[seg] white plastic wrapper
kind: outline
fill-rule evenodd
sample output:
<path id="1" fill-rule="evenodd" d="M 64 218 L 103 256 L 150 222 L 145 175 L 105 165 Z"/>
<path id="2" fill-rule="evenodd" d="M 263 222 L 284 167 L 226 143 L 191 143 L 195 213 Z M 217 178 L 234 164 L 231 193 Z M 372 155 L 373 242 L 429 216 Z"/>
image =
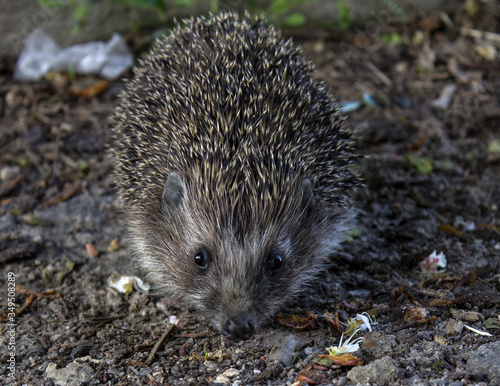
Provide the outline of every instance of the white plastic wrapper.
<path id="1" fill-rule="evenodd" d="M 36 81 L 44 77 L 48 71 L 67 71 L 71 66 L 78 74 L 96 74 L 110 80 L 116 79 L 133 65 L 133 56 L 128 49 L 122 36 L 115 33 L 108 42 L 92 42 L 76 45 L 63 49 L 58 46 L 53 39 L 40 29 L 35 29 L 26 39 L 25 46 L 17 62 L 14 79 Z"/>

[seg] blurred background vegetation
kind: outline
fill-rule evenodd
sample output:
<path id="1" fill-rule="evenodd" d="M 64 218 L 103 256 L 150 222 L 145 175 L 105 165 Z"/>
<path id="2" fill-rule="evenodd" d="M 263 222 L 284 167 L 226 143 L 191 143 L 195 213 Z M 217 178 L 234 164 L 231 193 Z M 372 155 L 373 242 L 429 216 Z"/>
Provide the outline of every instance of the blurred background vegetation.
<path id="1" fill-rule="evenodd" d="M 319 2 L 316 0 L 271 0 L 268 4 L 254 0 L 241 0 L 234 3 L 235 6 L 242 5 L 252 14 L 265 14 L 269 22 L 278 26 L 297 27 L 306 23 L 307 19 L 306 15 L 301 11 L 294 11 L 300 4 Z M 154 11 L 160 20 L 168 24 L 172 22 L 173 16 L 172 11 L 165 0 L 112 0 L 124 5 L 129 16 L 130 26 L 132 30 L 138 30 L 143 26 L 148 24 L 148 20 L 138 20 L 133 16 L 140 10 L 147 10 Z M 81 26 L 85 25 L 88 20 L 91 9 L 96 4 L 89 0 L 69 0 L 63 3 L 59 0 L 37 0 L 40 6 L 56 9 L 63 7 L 68 7 L 75 22 L 75 26 L 71 32 L 73 35 L 79 32 Z M 348 8 L 343 0 L 336 0 L 337 5 L 341 19 L 339 22 L 343 27 L 348 27 L 350 23 L 350 16 Z M 173 4 L 178 7 L 187 7 L 200 5 L 202 10 L 206 5 L 206 1 L 200 0 L 173 0 Z M 220 11 L 222 7 L 218 0 L 209 0 L 208 7 L 209 12 L 216 13 Z"/>

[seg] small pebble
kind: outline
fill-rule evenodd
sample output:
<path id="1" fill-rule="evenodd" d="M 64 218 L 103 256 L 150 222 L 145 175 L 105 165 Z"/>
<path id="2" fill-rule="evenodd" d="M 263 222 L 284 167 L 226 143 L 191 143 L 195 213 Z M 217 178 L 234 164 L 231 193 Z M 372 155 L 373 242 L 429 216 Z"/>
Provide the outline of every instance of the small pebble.
<path id="1" fill-rule="evenodd" d="M 495 385 L 500 384 L 500 340 L 495 342 L 492 342 L 481 345 L 477 350 L 471 352 L 467 361 L 467 370 L 472 373 L 479 376 L 486 376 L 489 382 L 488 384 Z"/>
<path id="2" fill-rule="evenodd" d="M 96 248 L 90 243 L 87 243 L 86 246 L 87 253 L 89 256 L 94 258 L 98 256 L 98 252 Z"/>
<path id="3" fill-rule="evenodd" d="M 233 368 L 229 368 L 221 375 L 223 375 L 229 378 L 232 378 L 238 375 L 241 372 L 237 369 Z"/>
<path id="4" fill-rule="evenodd" d="M 359 367 L 355 367 L 348 371 L 347 376 L 353 383 L 366 383 L 375 381 L 381 384 L 391 382 L 396 374 L 398 369 L 390 357 L 387 356 L 380 359 L 378 359 L 364 366 Z"/>
<path id="5" fill-rule="evenodd" d="M 294 335 L 291 334 L 283 337 L 276 342 L 270 352 L 266 360 L 268 364 L 278 361 L 282 363 L 286 367 L 291 366 L 296 356 L 295 351 L 297 345 L 297 341 Z"/>
<path id="6" fill-rule="evenodd" d="M 213 371 L 217 370 L 219 366 L 215 362 L 208 360 L 203 362 L 208 371 Z"/>
<path id="7" fill-rule="evenodd" d="M 217 376 L 214 381 L 217 384 L 228 384 L 230 383 L 230 379 L 226 376 L 222 374 L 221 374 Z"/>
<path id="8" fill-rule="evenodd" d="M 440 335 L 435 335 L 434 338 L 434 342 L 435 342 L 442 345 L 447 345 L 449 344 L 449 340 Z"/>
<path id="9" fill-rule="evenodd" d="M 480 313 L 475 311 L 468 311 L 456 309 L 450 309 L 452 316 L 456 319 L 474 322 L 480 320 L 484 320 L 484 316 Z"/>
<path id="10" fill-rule="evenodd" d="M 445 330 L 446 334 L 449 335 L 457 335 L 461 333 L 464 325 L 462 321 L 456 320 L 450 320 L 447 324 Z"/>
<path id="11" fill-rule="evenodd" d="M 312 355 L 313 352 L 313 348 L 311 347 L 305 347 L 303 351 L 306 356 Z"/>
<path id="12" fill-rule="evenodd" d="M 22 169 L 18 166 L 6 166 L 0 169 L 0 180 L 5 181 L 11 180 L 12 179 L 20 174 L 21 170 Z"/>

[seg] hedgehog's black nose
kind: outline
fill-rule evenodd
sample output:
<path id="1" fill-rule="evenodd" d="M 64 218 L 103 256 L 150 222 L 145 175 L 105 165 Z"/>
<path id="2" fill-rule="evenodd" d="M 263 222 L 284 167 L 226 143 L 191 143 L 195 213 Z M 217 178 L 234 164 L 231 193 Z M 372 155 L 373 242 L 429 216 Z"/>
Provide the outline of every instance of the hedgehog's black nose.
<path id="1" fill-rule="evenodd" d="M 223 326 L 222 331 L 228 339 L 233 340 L 238 340 L 242 339 L 244 340 L 248 339 L 253 335 L 254 331 L 254 326 L 250 320 L 250 316 L 248 312 L 242 311 L 237 315 L 226 320 Z"/>

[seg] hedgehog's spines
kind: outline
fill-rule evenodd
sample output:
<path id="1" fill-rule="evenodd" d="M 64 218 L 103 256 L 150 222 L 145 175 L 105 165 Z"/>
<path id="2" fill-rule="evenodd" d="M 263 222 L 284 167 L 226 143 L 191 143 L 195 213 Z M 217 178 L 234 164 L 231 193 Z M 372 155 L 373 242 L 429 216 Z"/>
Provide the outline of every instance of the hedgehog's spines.
<path id="1" fill-rule="evenodd" d="M 342 126 L 343 121 L 325 85 L 312 77 L 312 65 L 289 40 L 284 41 L 277 30 L 265 26 L 262 18 L 253 23 L 247 18 L 240 19 L 236 13 L 228 12 L 209 18 L 191 18 L 185 21 L 185 28 L 178 26 L 168 35 L 159 40 L 149 58 L 143 60 L 121 96 L 120 104 L 114 117 L 114 154 L 117 161 L 116 173 L 119 191 L 127 207 L 146 206 L 160 197 L 169 171 L 180 173 L 189 185 L 217 201 L 216 205 L 222 212 L 238 210 L 249 215 L 248 221 L 271 214 L 258 212 L 266 205 L 284 205 L 276 209 L 280 213 L 305 178 L 311 179 L 315 198 L 327 209 L 347 204 L 349 195 L 347 191 L 358 182 L 348 166 L 355 157 L 349 131 Z"/>
<path id="2" fill-rule="evenodd" d="M 259 19 L 253 23 L 247 18 L 239 18 L 236 13 L 224 13 L 208 18 L 191 18 L 158 41 L 150 57 L 142 61 L 120 97 L 114 120 L 112 151 L 115 157 L 117 186 L 126 208 L 130 233 L 136 252 L 136 261 L 159 291 L 196 307 L 230 337 L 247 337 L 316 273 L 341 238 L 344 220 L 349 217 L 349 195 L 358 181 L 349 166 L 356 157 L 349 132 L 326 86 L 312 77 L 313 66 L 290 41 L 284 41 L 280 33 Z M 208 266 L 201 271 L 193 259 L 200 250 L 210 256 Z M 277 255 L 284 266 L 277 272 L 269 272 L 270 263 Z"/>

